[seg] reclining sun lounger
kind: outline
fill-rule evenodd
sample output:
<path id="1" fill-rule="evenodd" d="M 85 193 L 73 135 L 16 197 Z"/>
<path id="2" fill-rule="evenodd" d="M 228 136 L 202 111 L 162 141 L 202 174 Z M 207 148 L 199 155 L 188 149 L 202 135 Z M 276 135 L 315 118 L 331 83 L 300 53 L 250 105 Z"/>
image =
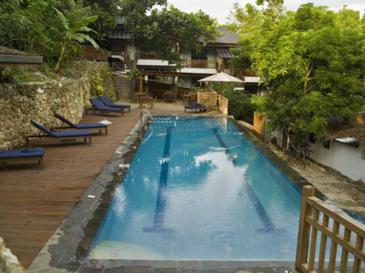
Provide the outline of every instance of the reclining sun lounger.
<path id="1" fill-rule="evenodd" d="M 185 112 L 189 111 L 188 110 L 196 112 L 196 111 L 201 112 L 207 111 L 208 109 L 207 107 L 202 104 L 201 104 L 197 102 L 191 102 L 190 104 L 186 105 L 185 106 Z"/>
<path id="2" fill-rule="evenodd" d="M 40 167 L 41 166 L 43 161 L 44 152 L 44 148 L 26 148 L 28 149 L 8 150 L 0 150 L 0 167 L 5 168 L 9 165 L 9 162 L 21 162 L 25 161 L 36 160 L 36 161 Z"/>
<path id="3" fill-rule="evenodd" d="M 69 126 L 70 127 L 66 127 L 66 128 L 81 129 L 85 130 L 90 129 L 95 129 L 99 130 L 99 133 L 100 135 L 103 128 L 106 136 L 107 133 L 108 131 L 108 125 L 100 123 L 85 123 L 75 124 L 64 117 L 64 116 L 57 113 L 54 113 L 54 116 L 61 121 Z M 64 128 L 60 128 L 60 129 L 64 129 Z"/>
<path id="4" fill-rule="evenodd" d="M 31 121 L 31 122 L 33 126 L 40 130 L 43 134 L 39 135 L 30 136 L 27 138 L 28 146 L 30 141 L 30 140 L 34 138 L 41 138 L 48 137 L 61 141 L 61 143 L 70 144 L 76 144 L 75 140 L 78 139 L 82 139 L 83 143 L 87 143 L 91 144 L 92 142 L 92 134 L 88 131 L 84 130 L 74 131 L 76 130 L 70 131 L 54 131 L 46 127 L 38 122 L 34 120 Z"/>
<path id="5" fill-rule="evenodd" d="M 123 116 L 124 110 L 124 109 L 117 107 L 119 108 L 110 107 L 105 105 L 101 100 L 97 98 L 92 98 L 94 99 L 90 99 L 90 101 L 94 108 L 94 112 L 96 111 L 100 113 L 107 114 L 122 114 Z"/>
<path id="6" fill-rule="evenodd" d="M 131 110 L 131 106 L 129 105 L 116 104 L 112 102 L 108 96 L 98 96 L 97 98 L 101 101 L 102 101 L 105 106 L 113 108 L 122 108 L 124 110 L 128 110 L 129 113 Z"/>

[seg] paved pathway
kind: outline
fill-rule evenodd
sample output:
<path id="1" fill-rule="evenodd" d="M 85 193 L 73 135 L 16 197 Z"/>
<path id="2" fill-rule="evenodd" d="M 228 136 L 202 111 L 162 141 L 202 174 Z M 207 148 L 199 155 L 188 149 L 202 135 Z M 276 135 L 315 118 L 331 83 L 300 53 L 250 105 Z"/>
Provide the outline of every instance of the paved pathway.
<path id="1" fill-rule="evenodd" d="M 313 162 L 309 162 L 309 164 L 305 169 L 304 166 L 303 161 L 297 159 L 284 154 L 284 153 L 271 146 L 272 150 L 280 157 L 287 161 L 289 165 L 310 182 L 315 187 L 329 198 L 329 201 L 342 208 L 351 211 L 356 212 L 365 216 L 365 183 L 361 182 L 355 182 L 348 179 L 341 175 L 327 169 Z"/>

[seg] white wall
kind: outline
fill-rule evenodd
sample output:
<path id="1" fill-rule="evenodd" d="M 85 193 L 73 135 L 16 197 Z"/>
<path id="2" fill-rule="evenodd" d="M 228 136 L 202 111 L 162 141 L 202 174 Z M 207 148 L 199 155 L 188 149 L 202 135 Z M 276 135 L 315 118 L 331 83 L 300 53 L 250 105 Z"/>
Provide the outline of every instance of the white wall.
<path id="1" fill-rule="evenodd" d="M 316 144 L 311 144 L 310 149 L 312 151 L 310 154 L 311 159 L 321 164 L 331 168 L 337 171 L 355 181 L 360 180 L 365 181 L 365 160 L 360 156 L 365 149 L 365 145 L 363 143 L 359 148 L 355 148 L 348 145 L 333 141 L 331 141 L 329 149 L 324 148 L 321 141 L 317 141 Z"/>

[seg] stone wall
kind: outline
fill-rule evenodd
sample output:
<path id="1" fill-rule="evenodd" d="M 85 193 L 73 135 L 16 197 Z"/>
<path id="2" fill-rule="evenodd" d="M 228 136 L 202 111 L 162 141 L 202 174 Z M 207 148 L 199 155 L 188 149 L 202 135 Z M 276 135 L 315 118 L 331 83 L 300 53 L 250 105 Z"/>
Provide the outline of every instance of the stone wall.
<path id="1" fill-rule="evenodd" d="M 73 122 L 78 123 L 82 118 L 85 108 L 90 106 L 89 99 L 92 96 L 106 94 L 114 101 L 116 97 L 113 81 L 112 72 L 107 63 L 93 62 L 77 62 L 70 70 L 68 74 L 74 78 L 60 78 L 56 80 L 45 80 L 44 82 L 13 84 L 0 84 L 0 149 L 8 149 L 20 147 L 24 147 L 26 140 L 26 136 L 40 132 L 32 126 L 30 120 L 34 119 L 50 127 L 54 127 L 61 126 L 61 123 L 53 117 L 53 111 L 62 114 Z"/>
<path id="2" fill-rule="evenodd" d="M 0 85 L 0 149 L 6 149 L 25 146 L 26 136 L 38 133 L 38 131 L 31 125 L 30 121 L 34 119 L 48 126 L 59 126 L 62 124 L 53 117 L 53 112 L 56 111 L 64 115 L 74 122 L 79 122 L 82 117 L 85 105 L 87 105 L 90 97 L 90 81 L 86 78 L 82 78 L 78 80 L 65 79 L 58 81 L 50 81 L 42 83 L 30 83 L 13 85 L 9 84 Z"/>
<path id="3" fill-rule="evenodd" d="M 9 249 L 6 248 L 3 240 L 0 236 L 0 272 L 3 273 L 25 273 L 25 271 L 18 261 L 17 257 L 14 256 Z"/>

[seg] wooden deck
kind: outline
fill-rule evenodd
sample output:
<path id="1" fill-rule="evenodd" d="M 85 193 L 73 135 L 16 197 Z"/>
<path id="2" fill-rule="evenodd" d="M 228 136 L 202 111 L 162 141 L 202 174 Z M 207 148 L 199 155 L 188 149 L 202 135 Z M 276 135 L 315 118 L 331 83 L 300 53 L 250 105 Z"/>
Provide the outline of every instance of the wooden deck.
<path id="1" fill-rule="evenodd" d="M 112 154 L 139 120 L 139 110 L 132 110 L 131 114 L 127 113 L 122 117 L 86 116 L 84 122 L 93 122 L 107 119 L 113 122 L 107 136 L 94 136 L 92 146 L 84 145 L 59 146 L 46 148 L 46 154 L 44 160 L 44 169 L 39 170 L 34 168 L 0 171 L 0 234 L 5 240 L 6 245 L 17 255 L 24 267 L 28 267 L 40 250 L 78 201 L 85 190 L 110 158 Z"/>

